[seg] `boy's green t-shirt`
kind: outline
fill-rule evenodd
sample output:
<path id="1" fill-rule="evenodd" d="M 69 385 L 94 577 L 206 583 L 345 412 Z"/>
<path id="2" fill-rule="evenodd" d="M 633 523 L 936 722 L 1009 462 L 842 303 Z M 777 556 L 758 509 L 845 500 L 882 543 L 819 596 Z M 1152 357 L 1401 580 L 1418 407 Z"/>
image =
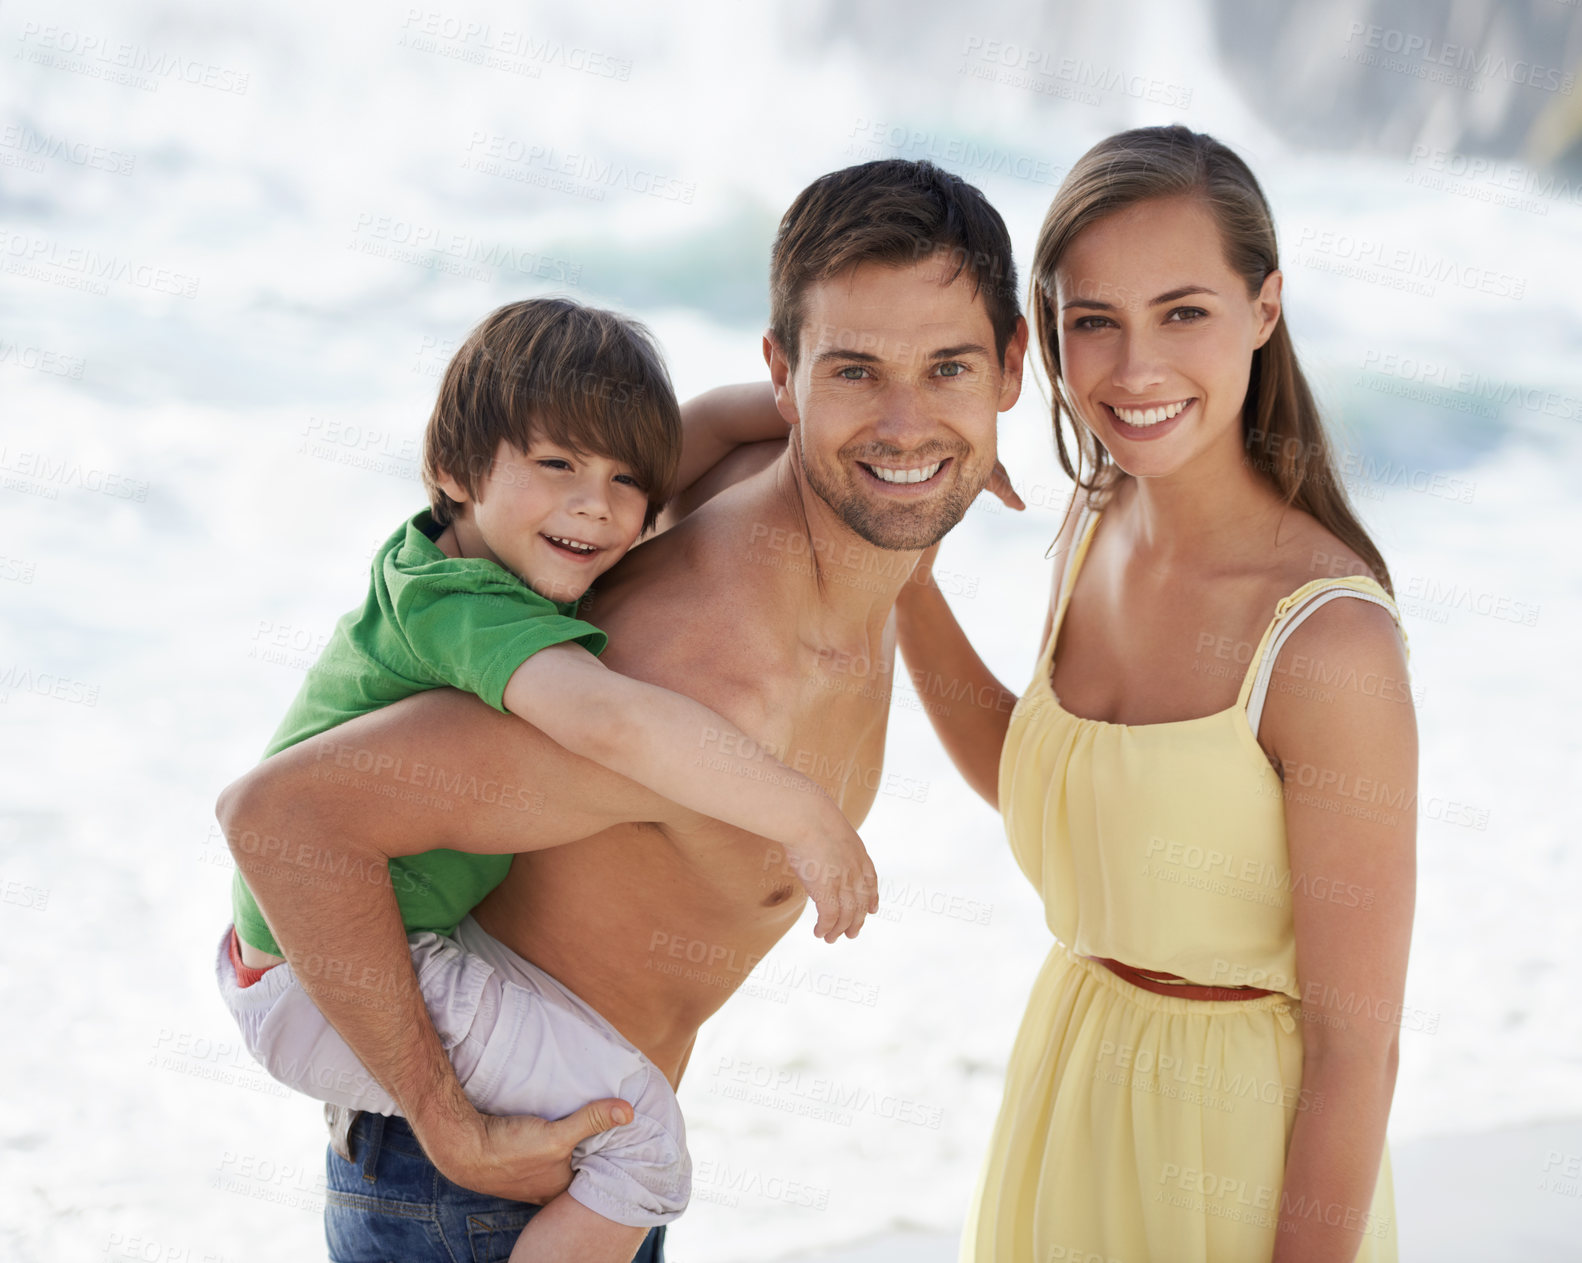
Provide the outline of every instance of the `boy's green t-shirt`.
<path id="1" fill-rule="evenodd" d="M 509 571 L 489 560 L 447 557 L 432 541 L 442 532 L 426 509 L 403 524 L 379 550 L 373 561 L 370 590 L 362 608 L 343 615 L 267 748 L 264 757 L 420 691 L 449 686 L 474 694 L 503 712 L 503 689 L 519 665 L 533 654 L 552 645 L 574 642 L 599 655 L 606 645 L 605 632 L 574 617 L 575 604 L 558 604 L 538 594 Z M 390 876 L 407 930 L 452 933 L 463 917 L 506 876 L 511 855 L 478 855 L 440 849 L 389 861 Z M 239 939 L 261 950 L 283 955 L 239 871 L 233 882 L 233 917 Z M 427 769 L 426 788 L 467 792 L 465 768 Z M 311 870 L 315 852 L 303 851 L 302 862 Z"/>

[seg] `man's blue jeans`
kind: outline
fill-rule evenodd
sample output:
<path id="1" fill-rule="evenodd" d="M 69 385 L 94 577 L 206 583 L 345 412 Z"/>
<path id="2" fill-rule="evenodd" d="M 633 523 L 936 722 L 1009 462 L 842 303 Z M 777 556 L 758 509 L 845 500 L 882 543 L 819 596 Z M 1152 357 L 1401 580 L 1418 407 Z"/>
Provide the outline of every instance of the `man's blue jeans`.
<path id="1" fill-rule="evenodd" d="M 507 1260 L 520 1230 L 541 1207 L 470 1192 L 446 1179 L 425 1156 L 405 1119 L 362 1113 L 351 1126 L 349 1141 L 353 1162 L 345 1161 L 331 1148 L 327 1150 L 325 1227 L 330 1259 L 335 1263 L 492 1263 Z M 664 1227 L 653 1228 L 636 1254 L 634 1263 L 663 1263 Z"/>

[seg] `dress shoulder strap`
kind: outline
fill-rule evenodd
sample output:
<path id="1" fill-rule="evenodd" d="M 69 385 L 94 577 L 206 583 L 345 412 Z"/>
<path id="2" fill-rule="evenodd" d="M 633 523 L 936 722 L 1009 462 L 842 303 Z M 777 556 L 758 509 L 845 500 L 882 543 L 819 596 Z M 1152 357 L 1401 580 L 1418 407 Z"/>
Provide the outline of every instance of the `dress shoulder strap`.
<path id="1" fill-rule="evenodd" d="M 1281 601 L 1253 659 L 1243 683 L 1238 705 L 1245 708 L 1250 729 L 1256 736 L 1277 659 L 1286 642 L 1304 621 L 1329 601 L 1342 598 L 1360 599 L 1378 605 L 1390 613 L 1405 640 L 1405 634 L 1396 604 L 1374 578 L 1363 576 L 1312 580 Z"/>
<path id="2" fill-rule="evenodd" d="M 1084 503 L 1079 511 L 1073 535 L 1073 547 L 1065 566 L 1054 617 L 1048 641 L 1044 648 L 1044 657 L 1046 668 L 1058 640 L 1066 609 L 1070 599 L 1077 575 L 1089 549 L 1101 512 Z"/>

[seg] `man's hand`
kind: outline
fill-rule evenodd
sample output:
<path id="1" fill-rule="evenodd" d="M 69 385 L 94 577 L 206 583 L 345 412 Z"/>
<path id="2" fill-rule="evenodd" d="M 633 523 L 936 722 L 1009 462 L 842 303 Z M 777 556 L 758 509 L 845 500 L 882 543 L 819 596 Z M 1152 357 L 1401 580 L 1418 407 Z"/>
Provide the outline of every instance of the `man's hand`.
<path id="1" fill-rule="evenodd" d="M 1019 511 L 1025 510 L 1026 505 L 1015 490 L 1002 463 L 997 462 L 982 491 L 995 495 L 1009 508 Z"/>
<path id="2" fill-rule="evenodd" d="M 572 1177 L 570 1157 L 581 1140 L 632 1121 L 633 1108 L 624 1100 L 608 1099 L 591 1103 L 563 1119 L 552 1121 L 535 1117 L 476 1115 L 481 1125 L 468 1142 L 441 1153 L 425 1147 L 436 1167 L 452 1182 L 479 1193 L 542 1205 L 567 1189 Z"/>

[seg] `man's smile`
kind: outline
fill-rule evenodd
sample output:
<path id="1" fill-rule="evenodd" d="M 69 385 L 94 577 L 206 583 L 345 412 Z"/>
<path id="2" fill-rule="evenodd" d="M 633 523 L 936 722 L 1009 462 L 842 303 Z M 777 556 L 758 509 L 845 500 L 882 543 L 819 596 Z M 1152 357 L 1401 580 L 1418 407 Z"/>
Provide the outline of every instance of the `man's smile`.
<path id="1" fill-rule="evenodd" d="M 890 461 L 880 462 L 860 461 L 856 462 L 867 476 L 866 481 L 893 489 L 929 486 L 940 482 L 945 471 L 954 463 L 952 458 L 944 458 L 924 464 L 901 464 Z"/>

